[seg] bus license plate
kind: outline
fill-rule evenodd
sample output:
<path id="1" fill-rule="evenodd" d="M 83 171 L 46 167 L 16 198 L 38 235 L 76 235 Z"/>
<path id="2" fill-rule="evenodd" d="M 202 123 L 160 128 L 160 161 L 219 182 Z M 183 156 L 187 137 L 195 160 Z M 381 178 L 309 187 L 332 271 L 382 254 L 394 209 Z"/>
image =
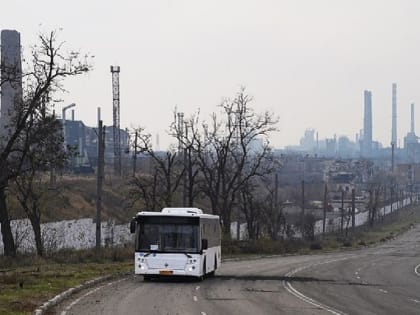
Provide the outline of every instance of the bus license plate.
<path id="1" fill-rule="evenodd" d="M 171 270 L 160 270 L 159 274 L 162 275 L 172 275 L 173 273 L 173 271 Z"/>

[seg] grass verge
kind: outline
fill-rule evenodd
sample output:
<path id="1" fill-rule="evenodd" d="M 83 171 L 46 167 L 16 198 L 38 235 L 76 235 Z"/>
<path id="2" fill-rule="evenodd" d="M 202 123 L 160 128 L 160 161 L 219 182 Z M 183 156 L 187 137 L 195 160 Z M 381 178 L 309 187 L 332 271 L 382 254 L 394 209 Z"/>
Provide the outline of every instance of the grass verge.
<path id="1" fill-rule="evenodd" d="M 31 314 L 39 305 L 60 293 L 72 287 L 74 287 L 88 280 L 104 275 L 125 273 L 133 270 L 132 262 L 133 252 L 132 248 L 114 248 L 112 249 L 105 249 L 96 254 L 95 251 L 63 251 L 51 257 L 43 259 L 32 256 L 21 256 L 13 260 L 1 256 L 0 263 L 0 314 Z"/>

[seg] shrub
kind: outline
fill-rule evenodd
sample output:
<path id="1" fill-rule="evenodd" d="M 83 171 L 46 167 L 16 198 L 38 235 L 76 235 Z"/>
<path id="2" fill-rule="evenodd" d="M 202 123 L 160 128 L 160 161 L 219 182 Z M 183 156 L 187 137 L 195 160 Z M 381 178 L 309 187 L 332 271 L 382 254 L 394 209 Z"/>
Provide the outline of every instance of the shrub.
<path id="1" fill-rule="evenodd" d="M 311 243 L 309 248 L 312 250 L 321 250 L 322 248 L 322 246 L 320 242 L 313 242 L 315 243 Z"/>
<path id="2" fill-rule="evenodd" d="M 358 245 L 362 246 L 366 246 L 366 244 L 364 240 L 359 240 Z"/>
<path id="3" fill-rule="evenodd" d="M 346 240 L 343 242 L 343 246 L 346 247 L 352 247 L 352 242 L 350 240 Z"/>

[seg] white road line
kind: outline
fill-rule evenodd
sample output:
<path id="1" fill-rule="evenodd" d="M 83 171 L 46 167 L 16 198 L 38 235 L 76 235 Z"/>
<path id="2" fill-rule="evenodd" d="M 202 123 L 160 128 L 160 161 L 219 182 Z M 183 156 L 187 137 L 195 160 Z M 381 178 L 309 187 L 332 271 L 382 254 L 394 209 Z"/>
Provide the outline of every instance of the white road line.
<path id="1" fill-rule="evenodd" d="M 335 315 L 348 315 L 343 312 L 321 303 L 305 295 L 297 290 L 291 285 L 289 281 L 283 280 L 283 286 L 288 292 L 301 300 L 318 308 L 324 309 L 326 311 Z M 348 257 L 342 258 L 323 262 L 302 267 L 293 270 L 284 276 L 289 277 L 305 269 L 316 266 L 335 262 L 349 259 L 353 257 L 352 255 Z"/>
<path id="2" fill-rule="evenodd" d="M 419 276 L 420 276 L 420 264 L 416 266 L 414 270 L 414 271 L 418 277 Z"/>
<path id="3" fill-rule="evenodd" d="M 198 286 L 194 289 L 199 290 L 200 288 L 200 286 Z"/>
<path id="4" fill-rule="evenodd" d="M 383 289 L 379 289 L 380 292 L 387 294 L 389 292 Z"/>
<path id="5" fill-rule="evenodd" d="M 412 301 L 416 303 L 420 303 L 420 301 L 415 299 L 410 299 L 408 300 Z"/>
<path id="6" fill-rule="evenodd" d="M 91 290 L 82 296 L 78 298 L 68 305 L 61 313 L 61 315 L 66 315 L 67 312 L 82 299 L 90 295 L 107 286 L 121 282 L 121 281 L 125 280 L 125 278 L 117 281 L 108 283 L 96 288 Z"/>
<path id="7" fill-rule="evenodd" d="M 194 295 L 193 298 L 193 299 L 196 303 L 198 300 L 197 296 Z"/>
<path id="8" fill-rule="evenodd" d="M 205 312 L 201 312 L 201 315 L 206 315 L 206 313 Z"/>

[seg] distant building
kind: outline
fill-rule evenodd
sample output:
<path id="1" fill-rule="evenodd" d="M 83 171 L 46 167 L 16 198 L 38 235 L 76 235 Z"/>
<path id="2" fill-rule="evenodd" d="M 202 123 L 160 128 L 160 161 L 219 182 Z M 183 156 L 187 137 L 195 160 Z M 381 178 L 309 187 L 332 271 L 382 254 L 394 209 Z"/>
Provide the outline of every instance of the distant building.
<path id="1" fill-rule="evenodd" d="M 97 128 L 87 127 L 82 121 L 72 120 L 66 120 L 65 125 L 65 142 L 69 148 L 71 148 L 76 153 L 76 157 L 72 162 L 72 168 L 79 168 L 82 166 L 87 166 L 96 167 L 98 158 L 97 135 Z M 113 135 L 112 128 L 105 128 L 105 162 L 112 164 L 114 158 Z M 129 136 L 127 131 L 120 129 L 121 139 L 121 147 L 123 151 L 122 154 L 128 149 Z"/>
<path id="2" fill-rule="evenodd" d="M 404 149 L 406 154 L 407 162 L 413 163 L 418 162 L 420 162 L 420 145 L 418 141 L 419 137 L 416 136 L 415 131 L 415 121 L 414 108 L 414 104 L 411 104 L 411 125 L 410 132 L 407 133 L 406 137 L 404 137 Z"/>
<path id="3" fill-rule="evenodd" d="M 333 157 L 336 155 L 337 149 L 337 142 L 335 137 L 333 138 L 324 140 L 326 141 L 326 156 Z"/>
<path id="4" fill-rule="evenodd" d="M 300 140 L 300 146 L 303 150 L 308 151 L 314 151 L 316 148 L 316 144 L 314 134 L 315 134 L 315 130 L 313 129 L 306 129 L 304 133 L 304 135 Z"/>
<path id="5" fill-rule="evenodd" d="M 352 158 L 356 156 L 357 148 L 356 143 L 352 142 L 347 136 L 340 136 L 338 139 L 338 156 L 342 158 Z"/>

